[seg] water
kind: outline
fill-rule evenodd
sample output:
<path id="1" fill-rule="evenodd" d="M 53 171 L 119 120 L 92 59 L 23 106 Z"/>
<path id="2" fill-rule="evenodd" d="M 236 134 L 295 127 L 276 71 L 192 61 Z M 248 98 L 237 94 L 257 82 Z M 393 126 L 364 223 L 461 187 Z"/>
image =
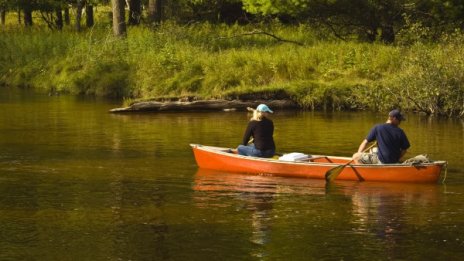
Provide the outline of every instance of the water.
<path id="1" fill-rule="evenodd" d="M 240 141 L 249 115 L 243 112 L 111 114 L 107 111 L 121 104 L 102 100 L 63 96 L 49 96 L 0 88 L 0 260 L 284 260 L 427 260 L 431 258 L 461 261 L 464 257 L 464 176 L 462 158 L 464 143 L 464 125 L 462 121 L 424 117 L 410 113 L 402 125 L 412 144 L 408 157 L 426 152 L 432 159 L 449 161 L 448 173 L 445 185 L 429 184 L 399 184 L 356 182 L 336 182 L 327 187 L 323 180 L 297 179 L 224 173 L 198 169 L 188 143 L 235 147 Z M 304 152 L 312 154 L 351 155 L 374 123 L 385 121 L 385 115 L 365 112 L 344 113 L 278 112 L 273 117 L 276 127 L 276 143 L 280 152 Z"/>

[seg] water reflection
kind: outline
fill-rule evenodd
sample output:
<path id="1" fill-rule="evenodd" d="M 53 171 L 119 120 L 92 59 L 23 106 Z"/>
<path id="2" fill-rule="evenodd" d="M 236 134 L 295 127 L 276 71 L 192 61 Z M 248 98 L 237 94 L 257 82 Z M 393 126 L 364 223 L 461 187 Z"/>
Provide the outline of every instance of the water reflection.
<path id="1" fill-rule="evenodd" d="M 0 87 L 0 260 L 33 260 L 38 258 L 48 260 L 205 260 L 254 260 L 258 259 L 281 260 L 345 260 L 374 259 L 427 260 L 433 257 L 448 260 L 464 259 L 464 193 L 464 181 L 462 155 L 464 141 L 463 122 L 410 115 L 404 125 L 413 145 L 409 155 L 427 153 L 431 158 L 449 160 L 447 192 L 440 186 L 337 182 L 326 188 L 323 180 L 295 179 L 198 171 L 188 143 L 198 143 L 222 146 L 236 146 L 240 141 L 244 124 L 249 118 L 244 112 L 109 114 L 108 110 L 120 105 L 75 98 L 68 96 L 54 97 L 24 94 L 10 95 Z M 372 124 L 384 121 L 384 115 L 366 112 L 297 112 L 287 113 L 278 111 L 272 116 L 276 127 L 275 139 L 280 152 L 302 151 L 311 154 L 351 155 Z"/>
<path id="2" fill-rule="evenodd" d="M 273 177 L 224 173 L 220 172 L 200 169 L 196 172 L 193 188 L 195 192 L 194 199 L 198 207 L 203 208 L 209 208 L 221 205 L 234 204 L 230 201 L 237 200 L 243 202 L 243 210 L 249 213 L 248 215 L 250 230 L 249 240 L 254 246 L 251 251 L 250 255 L 259 258 L 269 257 L 269 253 L 266 252 L 266 246 L 269 242 L 271 238 L 272 224 L 277 213 L 274 209 L 274 202 L 277 197 L 282 194 L 316 194 L 323 195 L 325 192 L 324 183 L 317 181 L 308 183 L 308 180 L 298 179 L 284 179 Z"/>
<path id="3" fill-rule="evenodd" d="M 242 192 L 258 193 L 263 194 L 282 194 L 286 193 L 301 194 L 317 194 L 321 195 L 325 194 L 325 180 L 315 180 L 296 178 L 285 178 L 262 175 L 251 175 L 236 173 L 230 173 L 204 169 L 199 168 L 196 172 L 194 190 L 197 191 L 207 191 L 219 195 L 234 193 L 235 194 Z"/>
<path id="4" fill-rule="evenodd" d="M 112 237 L 113 243 L 116 247 L 113 254 L 115 258 L 122 260 L 129 260 L 135 257 L 142 257 L 155 256 L 162 260 L 167 260 L 170 256 L 166 241 L 169 233 L 169 226 L 164 214 L 164 210 L 166 206 L 166 195 L 169 193 L 163 187 L 166 182 L 162 180 L 146 180 L 143 182 L 135 181 L 128 177 L 123 176 L 119 174 L 120 176 L 114 179 L 109 185 L 109 189 L 112 196 L 111 212 L 108 216 L 111 226 L 109 235 Z"/>
<path id="5" fill-rule="evenodd" d="M 197 207 L 206 209 L 221 206 L 225 207 L 235 204 L 234 200 L 242 201 L 247 213 L 250 230 L 249 239 L 255 246 L 250 254 L 256 257 L 269 257 L 268 250 L 278 231 L 284 229 L 278 221 L 284 213 L 295 213 L 293 222 L 300 222 L 295 225 L 303 226 L 301 219 L 310 222 L 310 218 L 317 218 L 321 226 L 318 232 L 315 224 L 313 232 L 314 236 L 326 234 L 325 227 L 333 226 L 333 233 L 337 234 L 335 242 L 345 235 L 352 238 L 343 239 L 349 241 L 357 239 L 357 243 L 352 244 L 364 247 L 367 251 L 377 251 L 381 248 L 387 259 L 405 258 L 402 252 L 405 246 L 404 241 L 408 234 L 430 226 L 430 220 L 424 217 L 424 209 L 436 209 L 440 203 L 440 198 L 445 187 L 433 184 L 414 184 L 359 182 L 337 182 L 326 185 L 324 180 L 297 179 L 266 176 L 258 176 L 199 169 L 196 174 L 193 187 L 194 191 L 194 200 Z M 285 205 L 281 202 L 289 202 L 290 197 L 294 200 L 300 198 L 309 202 L 316 202 L 312 205 L 300 204 L 296 210 L 292 204 Z M 314 213 L 313 207 L 327 209 L 326 213 Z M 288 235 L 288 240 L 295 240 L 298 235 Z M 336 249 L 338 246 L 329 241 L 329 246 Z M 309 213 L 306 219 L 304 213 Z"/>
<path id="6" fill-rule="evenodd" d="M 332 195 L 337 195 L 349 198 L 351 205 L 351 216 L 349 217 L 352 228 L 352 233 L 367 236 L 382 247 L 385 258 L 394 260 L 404 258 L 402 251 L 405 247 L 404 240 L 408 235 L 422 229 L 421 227 L 427 228 L 430 220 L 424 220 L 424 209 L 436 209 L 440 202 L 440 196 L 444 187 L 434 184 L 412 184 L 390 183 L 344 182 L 337 182 L 337 184 L 329 185 L 326 192 Z"/>

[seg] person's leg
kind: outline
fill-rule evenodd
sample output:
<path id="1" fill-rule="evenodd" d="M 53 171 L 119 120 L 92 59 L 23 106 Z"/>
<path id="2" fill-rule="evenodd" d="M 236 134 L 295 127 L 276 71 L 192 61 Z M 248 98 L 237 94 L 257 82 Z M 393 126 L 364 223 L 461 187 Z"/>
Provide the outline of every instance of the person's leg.
<path id="1" fill-rule="evenodd" d="M 357 152 L 353 154 L 352 158 L 354 163 L 357 164 L 362 164 L 362 162 L 360 160 L 362 156 L 362 153 L 361 152 Z"/>
<path id="2" fill-rule="evenodd" d="M 360 153 L 359 159 L 357 159 L 357 163 L 360 164 L 383 164 L 379 161 L 378 156 L 378 155 L 374 153 Z"/>
<path id="3" fill-rule="evenodd" d="M 262 153 L 261 152 L 261 157 L 270 158 L 272 158 L 274 156 L 275 152 L 276 151 L 272 149 L 270 150 L 261 151 Z"/>
<path id="4" fill-rule="evenodd" d="M 253 146 L 251 151 L 249 155 L 249 156 L 258 157 L 263 157 L 263 155 L 262 151 Z"/>
<path id="5" fill-rule="evenodd" d="M 239 145 L 237 149 L 237 151 L 239 155 L 248 156 L 252 156 L 254 148 L 254 146 L 249 145 L 247 146 L 243 145 Z"/>
<path id="6" fill-rule="evenodd" d="M 372 160 L 372 164 L 384 164 L 379 160 L 378 155 L 377 153 L 373 153 L 372 155 L 371 162 Z"/>
<path id="7" fill-rule="evenodd" d="M 260 150 L 255 148 L 254 144 L 250 144 L 246 146 L 242 145 L 239 145 L 237 149 L 239 155 L 249 156 L 258 157 L 266 157 L 262 154 L 264 153 Z"/>
<path id="8" fill-rule="evenodd" d="M 268 158 L 272 158 L 274 156 L 275 152 L 276 151 L 272 149 L 270 150 L 261 150 L 257 149 L 254 147 L 250 155 L 250 156 L 259 157 Z"/>

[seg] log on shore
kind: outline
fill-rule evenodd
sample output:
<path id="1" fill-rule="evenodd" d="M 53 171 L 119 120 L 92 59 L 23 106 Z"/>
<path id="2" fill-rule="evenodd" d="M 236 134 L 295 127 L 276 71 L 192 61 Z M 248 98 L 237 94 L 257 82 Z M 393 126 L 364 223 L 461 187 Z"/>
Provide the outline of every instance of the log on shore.
<path id="1" fill-rule="evenodd" d="M 135 103 L 127 107 L 110 109 L 111 113 L 140 112 L 157 112 L 180 111 L 219 111 L 246 110 L 248 106 L 253 108 L 262 103 L 267 104 L 272 110 L 293 109 L 298 109 L 298 104 L 290 100 L 257 100 L 251 101 L 229 100 L 198 100 L 196 101 L 170 101 L 166 102 L 154 101 L 144 101 Z"/>

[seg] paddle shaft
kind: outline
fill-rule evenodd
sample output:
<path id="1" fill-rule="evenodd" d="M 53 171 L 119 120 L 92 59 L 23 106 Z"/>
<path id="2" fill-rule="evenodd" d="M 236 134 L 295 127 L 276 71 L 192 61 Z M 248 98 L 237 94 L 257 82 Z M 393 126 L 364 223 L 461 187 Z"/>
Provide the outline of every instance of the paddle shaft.
<path id="1" fill-rule="evenodd" d="M 333 180 L 342 172 L 345 167 L 351 164 L 354 160 L 355 159 L 352 159 L 346 163 L 342 165 L 337 166 L 327 171 L 325 175 L 326 181 L 329 182 Z M 363 153 L 369 150 L 375 146 L 376 144 L 376 142 L 373 143 L 373 144 L 364 150 L 363 149 Z M 358 178 L 360 177 L 359 175 Z M 361 178 L 360 180 L 362 180 Z"/>

